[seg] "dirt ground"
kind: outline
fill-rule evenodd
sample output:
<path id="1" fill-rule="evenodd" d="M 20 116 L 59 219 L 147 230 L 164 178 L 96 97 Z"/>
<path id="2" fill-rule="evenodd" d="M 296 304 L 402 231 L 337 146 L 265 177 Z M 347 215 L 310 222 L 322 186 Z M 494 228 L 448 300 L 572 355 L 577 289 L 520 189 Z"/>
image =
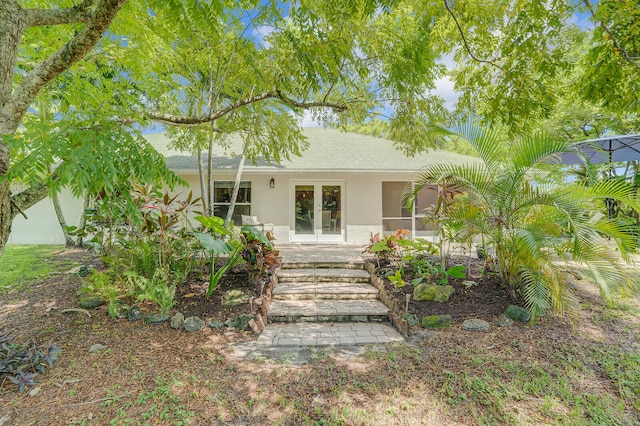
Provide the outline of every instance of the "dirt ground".
<path id="1" fill-rule="evenodd" d="M 0 388 L 0 425 L 128 424 L 173 425 L 359 424 L 437 425 L 460 424 L 560 424 L 578 412 L 578 424 L 608 424 L 581 412 L 580 405 L 570 406 L 529 390 L 512 398 L 504 395 L 505 388 L 521 375 L 532 376 L 548 371 L 561 381 L 564 373 L 558 361 L 583 357 L 586 348 L 622 347 L 632 353 L 640 351 L 639 322 L 625 314 L 615 315 L 604 307 L 592 289 L 580 295 L 583 311 L 571 321 L 555 316 L 541 319 L 535 326 L 518 324 L 486 333 L 465 332 L 457 324 L 445 330 L 416 332 L 407 344 L 386 348 L 371 348 L 361 355 L 343 356 L 328 348 L 311 352 L 308 363 L 293 366 L 286 354 L 276 358 L 238 358 L 236 347 L 251 346 L 257 337 L 251 333 L 207 328 L 195 333 L 173 330 L 166 324 L 157 326 L 108 318 L 104 306 L 90 312 L 91 317 L 79 312 L 61 313 L 63 309 L 75 307 L 81 278 L 63 273 L 19 290 L 0 295 L 0 331 L 16 335 L 20 341 L 55 342 L 63 352 L 48 373 L 39 377 L 39 392 L 31 397 L 28 392 L 17 393 L 14 385 L 5 381 Z M 472 291 L 457 288 L 450 302 L 439 307 L 458 320 L 471 316 L 490 320 L 508 301 L 498 297 L 491 282 L 480 282 Z M 606 401 L 619 390 L 619 383 L 606 374 L 605 366 L 589 365 L 571 378 L 573 392 Z M 179 291 L 180 309 L 206 317 L 224 317 L 221 306 L 204 307 L 195 287 Z M 635 424 L 640 418 L 633 401 L 614 403 L 622 424 Z M 97 262 L 88 253 L 74 250 L 58 253 L 88 264 Z M 494 388 L 485 388 L 488 373 L 502 377 Z M 97 353 L 88 353 L 89 347 L 98 342 L 108 349 Z M 222 283 L 219 294 L 235 284 Z M 519 362 L 516 373 L 508 370 L 514 362 Z M 436 314 L 435 305 L 424 311 Z M 237 309 L 247 311 L 248 305 Z"/>

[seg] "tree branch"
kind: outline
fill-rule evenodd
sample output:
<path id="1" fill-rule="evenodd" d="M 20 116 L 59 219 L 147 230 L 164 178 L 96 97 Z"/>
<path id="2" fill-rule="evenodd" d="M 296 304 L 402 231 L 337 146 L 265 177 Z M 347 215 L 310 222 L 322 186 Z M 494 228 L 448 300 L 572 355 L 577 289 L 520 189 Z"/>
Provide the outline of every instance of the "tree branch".
<path id="1" fill-rule="evenodd" d="M 598 21 L 594 10 L 590 0 L 583 0 L 585 4 L 589 10 L 593 18 L 605 31 L 610 37 L 612 42 L 617 50 L 621 52 L 625 60 L 638 69 L 640 69 L 640 64 L 634 60 L 634 58 L 624 49 L 620 45 L 617 39 L 610 28 L 602 21 Z"/>
<path id="2" fill-rule="evenodd" d="M 499 69 L 504 72 L 506 72 L 504 68 L 498 64 L 490 60 L 484 60 L 476 57 L 471 50 L 460 23 L 457 18 L 453 12 L 450 8 L 447 0 L 443 0 L 445 7 L 450 15 L 453 19 L 457 27 L 463 41 L 464 46 L 470 57 L 477 62 L 484 63 L 491 65 Z"/>
<path id="3" fill-rule="evenodd" d="M 27 109 L 40 90 L 49 82 L 83 58 L 98 42 L 122 6 L 128 0 L 96 0 L 94 9 L 86 20 L 87 24 L 68 42 L 29 73 L 15 90 L 12 101 L 9 107 L 9 115 L 19 122 Z M 76 13 L 80 16 L 85 14 L 76 9 Z M 43 23 L 45 18 L 41 17 Z M 31 18 L 36 22 L 36 18 Z"/>
<path id="4" fill-rule="evenodd" d="M 11 197 L 11 219 L 20 214 L 26 217 L 24 211 L 47 197 L 49 193 L 49 186 L 43 182 L 31 187 Z"/>
<path id="5" fill-rule="evenodd" d="M 70 8 L 54 9 L 23 9 L 28 27 L 34 26 L 67 24 L 85 22 L 90 18 L 90 6 L 94 2 L 90 0 L 86 0 L 80 4 Z"/>
<path id="6" fill-rule="evenodd" d="M 174 125 L 192 125 L 201 124 L 214 121 L 241 107 L 268 99 L 278 99 L 284 103 L 294 108 L 307 109 L 311 108 L 324 107 L 331 108 L 339 113 L 347 110 L 347 106 L 328 102 L 299 102 L 292 99 L 283 94 L 278 90 L 275 91 L 265 92 L 237 101 L 222 109 L 214 112 L 210 114 L 197 117 L 182 116 L 150 112 L 146 113 L 147 117 L 153 120 L 167 124 Z"/>

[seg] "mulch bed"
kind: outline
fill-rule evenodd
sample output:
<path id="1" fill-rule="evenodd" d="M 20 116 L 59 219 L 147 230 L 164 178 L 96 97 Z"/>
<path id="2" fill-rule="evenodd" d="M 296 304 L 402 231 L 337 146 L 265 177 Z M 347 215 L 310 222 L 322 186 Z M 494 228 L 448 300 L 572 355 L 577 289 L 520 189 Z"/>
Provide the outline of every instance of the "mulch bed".
<path id="1" fill-rule="evenodd" d="M 448 266 L 461 265 L 469 266 L 466 279 L 449 278 L 449 284 L 456 290 L 447 302 L 421 301 L 409 300 L 408 312 L 416 315 L 419 319 L 429 315 L 450 315 L 454 322 L 461 322 L 467 319 L 476 318 L 491 322 L 504 312 L 507 306 L 519 302 L 501 283 L 498 275 L 487 268 L 484 260 L 459 256 L 451 256 Z M 399 306 L 403 307 L 401 314 L 405 313 L 406 295 L 413 295 L 414 287 L 411 282 L 416 276 L 410 265 L 404 267 L 404 280 L 408 283 L 402 287 L 397 287 L 388 279 L 384 279 L 385 291 L 394 298 Z M 378 262 L 370 258 L 369 262 L 375 266 L 376 275 L 383 278 L 386 271 L 397 268 L 397 263 L 385 261 Z M 476 285 L 468 287 L 461 283 L 465 280 L 475 281 Z M 437 257 L 433 259 L 434 263 L 438 261 Z"/>
<path id="2" fill-rule="evenodd" d="M 228 271 L 213 292 L 209 298 L 206 294 L 209 284 L 207 275 L 208 271 L 198 271 L 192 274 L 187 281 L 177 289 L 175 297 L 176 303 L 171 312 L 181 312 L 186 317 L 197 316 L 204 320 L 213 318 L 223 320 L 245 314 L 250 314 L 253 307 L 250 298 L 256 299 L 260 297 L 261 289 L 250 282 L 249 274 L 243 266 L 237 266 Z M 228 306 L 223 303 L 225 294 L 230 290 L 241 290 L 246 296 L 243 303 L 235 306 Z"/>

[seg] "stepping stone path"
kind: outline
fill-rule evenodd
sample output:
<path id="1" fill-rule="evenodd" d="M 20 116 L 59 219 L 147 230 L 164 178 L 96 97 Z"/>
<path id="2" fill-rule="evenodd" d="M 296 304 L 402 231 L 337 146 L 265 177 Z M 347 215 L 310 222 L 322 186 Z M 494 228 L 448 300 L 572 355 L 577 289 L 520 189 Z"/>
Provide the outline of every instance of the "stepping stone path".
<path id="1" fill-rule="evenodd" d="M 360 256 L 355 257 L 325 256 L 320 255 L 302 258 L 286 257 L 277 276 L 278 283 L 273 291 L 273 300 L 267 315 L 268 325 L 258 338 L 257 345 L 261 347 L 320 346 L 379 344 L 404 341 L 403 337 L 389 324 L 388 309 L 379 299 L 378 290 L 370 284 L 370 274 L 363 269 L 364 263 Z"/>

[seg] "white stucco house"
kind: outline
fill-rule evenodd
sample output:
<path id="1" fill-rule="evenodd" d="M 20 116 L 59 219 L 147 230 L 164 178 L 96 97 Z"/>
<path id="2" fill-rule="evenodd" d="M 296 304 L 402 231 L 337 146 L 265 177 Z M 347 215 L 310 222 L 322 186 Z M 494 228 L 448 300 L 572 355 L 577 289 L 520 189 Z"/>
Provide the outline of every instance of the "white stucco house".
<path id="1" fill-rule="evenodd" d="M 413 237 L 430 235 L 428 227 L 424 225 L 420 212 L 435 200 L 436 192 L 432 187 L 423 190 L 413 211 L 405 209 L 401 202 L 401 195 L 405 185 L 415 179 L 421 168 L 428 164 L 448 162 L 465 163 L 479 161 L 473 157 L 437 150 L 408 158 L 388 140 L 330 129 L 308 128 L 303 131 L 310 145 L 301 155 L 274 165 L 261 160 L 255 164 L 245 163 L 234 219 L 238 225 L 241 214 L 254 216 L 272 232 L 278 242 L 324 243 L 331 244 L 362 244 L 367 242 L 372 234 L 392 232 L 399 228 L 410 229 Z M 44 200 L 26 211 L 28 221 L 19 215 L 14 221 L 9 244 L 63 244 L 64 240 L 50 200 Z M 214 203 L 216 212 L 224 217 L 228 208 L 239 160 L 226 153 L 241 152 L 241 140 L 232 141 L 230 148 L 215 153 L 214 190 Z M 199 195 L 200 189 L 196 156 L 168 149 L 168 141 L 163 133 L 145 135 L 150 143 L 167 158 L 167 165 L 187 182 L 194 194 Z M 66 216 L 71 224 L 77 223 L 82 208 L 80 201 L 64 192 L 62 201 Z"/>

